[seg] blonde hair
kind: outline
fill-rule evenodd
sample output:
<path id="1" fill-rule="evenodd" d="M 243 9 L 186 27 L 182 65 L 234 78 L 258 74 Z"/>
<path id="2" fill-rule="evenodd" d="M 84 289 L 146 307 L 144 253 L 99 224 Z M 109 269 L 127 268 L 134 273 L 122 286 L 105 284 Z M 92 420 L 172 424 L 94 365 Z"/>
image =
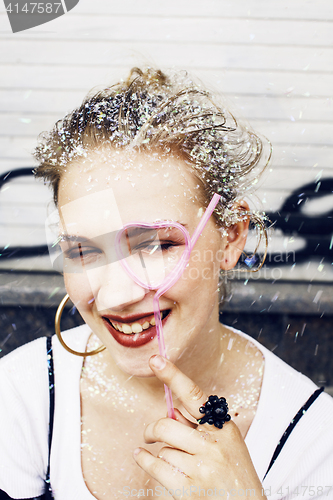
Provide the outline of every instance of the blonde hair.
<path id="1" fill-rule="evenodd" d="M 247 126 L 240 125 L 232 114 L 222 106 L 215 103 L 210 93 L 199 85 L 190 80 L 186 73 L 179 73 L 172 76 L 165 75 L 162 71 L 149 68 L 143 71 L 133 67 L 127 80 L 106 88 L 92 95 L 88 95 L 81 106 L 57 122 L 51 131 L 40 136 L 40 141 L 34 152 L 34 156 L 39 164 L 35 170 L 35 176 L 43 178 L 50 183 L 53 190 L 55 204 L 57 205 L 59 182 L 64 171 L 70 162 L 78 159 L 89 150 L 107 144 L 116 148 L 123 148 L 129 146 L 141 149 L 156 148 L 171 152 L 175 151 L 182 156 L 200 182 L 206 205 L 216 191 L 222 197 L 214 213 L 218 224 L 225 227 L 235 222 L 235 214 L 231 207 L 235 201 L 253 181 L 259 175 L 257 170 L 263 151 L 263 143 L 259 136 Z M 258 226 L 265 228 L 264 216 L 256 213 L 242 215 L 250 218 Z"/>

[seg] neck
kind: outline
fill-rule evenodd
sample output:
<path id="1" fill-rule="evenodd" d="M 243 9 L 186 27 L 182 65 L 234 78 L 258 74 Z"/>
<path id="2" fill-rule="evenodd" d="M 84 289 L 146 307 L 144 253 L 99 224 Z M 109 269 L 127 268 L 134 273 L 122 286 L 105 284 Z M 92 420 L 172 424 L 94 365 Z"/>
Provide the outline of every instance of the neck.
<path id="1" fill-rule="evenodd" d="M 200 388 L 208 393 L 212 392 L 216 383 L 217 378 L 222 378 L 217 374 L 221 373 L 222 365 L 225 365 L 225 356 L 230 336 L 229 332 L 219 323 L 218 308 L 217 304 L 207 322 L 195 338 L 194 342 L 186 347 L 175 362 L 176 366 L 187 376 L 197 384 Z M 86 358 L 85 363 L 85 367 L 87 371 L 93 374 L 99 373 L 101 380 L 104 379 L 106 384 L 111 385 L 116 381 L 116 385 L 126 388 L 129 393 L 133 394 L 141 399 L 148 400 L 152 398 L 156 404 L 165 404 L 165 394 L 163 384 L 155 377 L 140 377 L 132 376 L 124 372 L 115 364 L 109 351 L 106 350 L 98 355 L 91 358 Z M 169 348 L 170 357 L 172 358 L 172 353 Z"/>

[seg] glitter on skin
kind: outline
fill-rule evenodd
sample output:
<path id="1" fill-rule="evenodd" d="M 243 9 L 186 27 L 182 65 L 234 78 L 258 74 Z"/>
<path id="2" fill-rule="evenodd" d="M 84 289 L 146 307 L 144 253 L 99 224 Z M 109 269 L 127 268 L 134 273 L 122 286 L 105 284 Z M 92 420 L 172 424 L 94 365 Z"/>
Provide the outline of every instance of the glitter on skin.
<path id="1" fill-rule="evenodd" d="M 243 362 L 241 371 L 237 371 L 237 378 L 232 380 L 233 390 L 227 397 L 229 408 L 229 412 L 232 418 L 246 436 L 247 428 L 243 424 L 249 418 L 253 419 L 255 415 L 260 394 L 262 379 L 264 371 L 264 359 L 261 352 L 251 343 L 247 342 L 244 347 L 241 340 L 229 332 L 221 337 L 220 341 L 227 345 L 227 349 L 230 353 L 234 353 L 236 362 L 238 356 L 242 356 Z M 232 361 L 229 360 L 229 369 L 232 369 Z M 229 386 L 226 379 L 225 387 Z M 215 391 L 215 387 L 212 389 Z"/>
<path id="2" fill-rule="evenodd" d="M 89 392 L 91 393 L 91 397 L 99 396 L 108 400 L 112 400 L 112 404 L 115 410 L 119 410 L 126 411 L 130 413 L 134 412 L 135 403 L 139 402 L 137 396 L 129 396 L 128 391 L 120 384 L 115 376 L 108 377 L 106 376 L 107 364 L 101 361 L 100 356 L 96 356 L 89 358 L 85 358 L 85 362 L 82 371 L 82 380 L 89 380 Z M 94 337 L 90 343 L 94 345 L 93 349 L 97 348 L 100 342 Z"/>

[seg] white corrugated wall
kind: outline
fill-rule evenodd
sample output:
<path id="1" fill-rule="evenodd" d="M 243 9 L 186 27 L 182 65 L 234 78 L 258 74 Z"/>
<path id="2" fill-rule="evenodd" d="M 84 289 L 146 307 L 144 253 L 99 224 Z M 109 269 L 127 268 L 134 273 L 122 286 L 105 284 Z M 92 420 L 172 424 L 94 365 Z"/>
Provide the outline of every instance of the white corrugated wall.
<path id="1" fill-rule="evenodd" d="M 283 0 L 277 2 L 262 0 L 170 0 L 166 2 L 147 0 L 80 0 L 77 6 L 65 15 L 51 22 L 13 35 L 3 3 L 0 4 L 0 174 L 16 168 L 32 166 L 31 151 L 36 143 L 36 136 L 77 105 L 92 87 L 113 83 L 126 75 L 132 66 L 152 64 L 163 69 L 174 68 L 187 69 L 210 87 L 226 95 L 231 105 L 259 131 L 268 137 L 274 145 L 273 161 L 260 186 L 258 197 L 263 209 L 269 212 L 277 212 L 291 193 L 307 183 L 333 178 L 333 8 L 331 0 Z M 47 188 L 31 179 L 23 177 L 5 184 L 0 193 L 0 247 L 39 245 L 45 243 L 44 222 L 51 196 Z M 283 266 L 282 275 L 288 279 L 328 281 L 332 279 L 332 265 L 318 257 L 297 266 Z M 48 259 L 23 259 L 0 260 L 0 269 L 50 269 Z M 301 238 L 285 236 L 278 229 L 271 242 L 271 251 L 292 251 L 301 248 L 304 243 Z M 332 197 L 326 196 L 305 205 L 304 214 L 309 217 L 333 210 Z"/>

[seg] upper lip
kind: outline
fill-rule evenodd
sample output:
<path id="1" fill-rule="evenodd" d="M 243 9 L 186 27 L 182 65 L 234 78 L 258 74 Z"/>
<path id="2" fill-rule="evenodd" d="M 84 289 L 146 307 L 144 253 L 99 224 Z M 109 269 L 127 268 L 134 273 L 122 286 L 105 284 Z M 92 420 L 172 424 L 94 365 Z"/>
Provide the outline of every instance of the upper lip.
<path id="1" fill-rule="evenodd" d="M 146 317 L 153 316 L 155 312 L 143 312 L 145 313 L 137 314 L 133 314 L 125 316 L 113 315 L 103 315 L 103 318 L 105 318 L 111 321 L 117 321 L 123 323 L 133 323 L 136 321 Z M 161 310 L 161 314 L 164 311 L 169 310 L 167 309 L 163 310 Z"/>

